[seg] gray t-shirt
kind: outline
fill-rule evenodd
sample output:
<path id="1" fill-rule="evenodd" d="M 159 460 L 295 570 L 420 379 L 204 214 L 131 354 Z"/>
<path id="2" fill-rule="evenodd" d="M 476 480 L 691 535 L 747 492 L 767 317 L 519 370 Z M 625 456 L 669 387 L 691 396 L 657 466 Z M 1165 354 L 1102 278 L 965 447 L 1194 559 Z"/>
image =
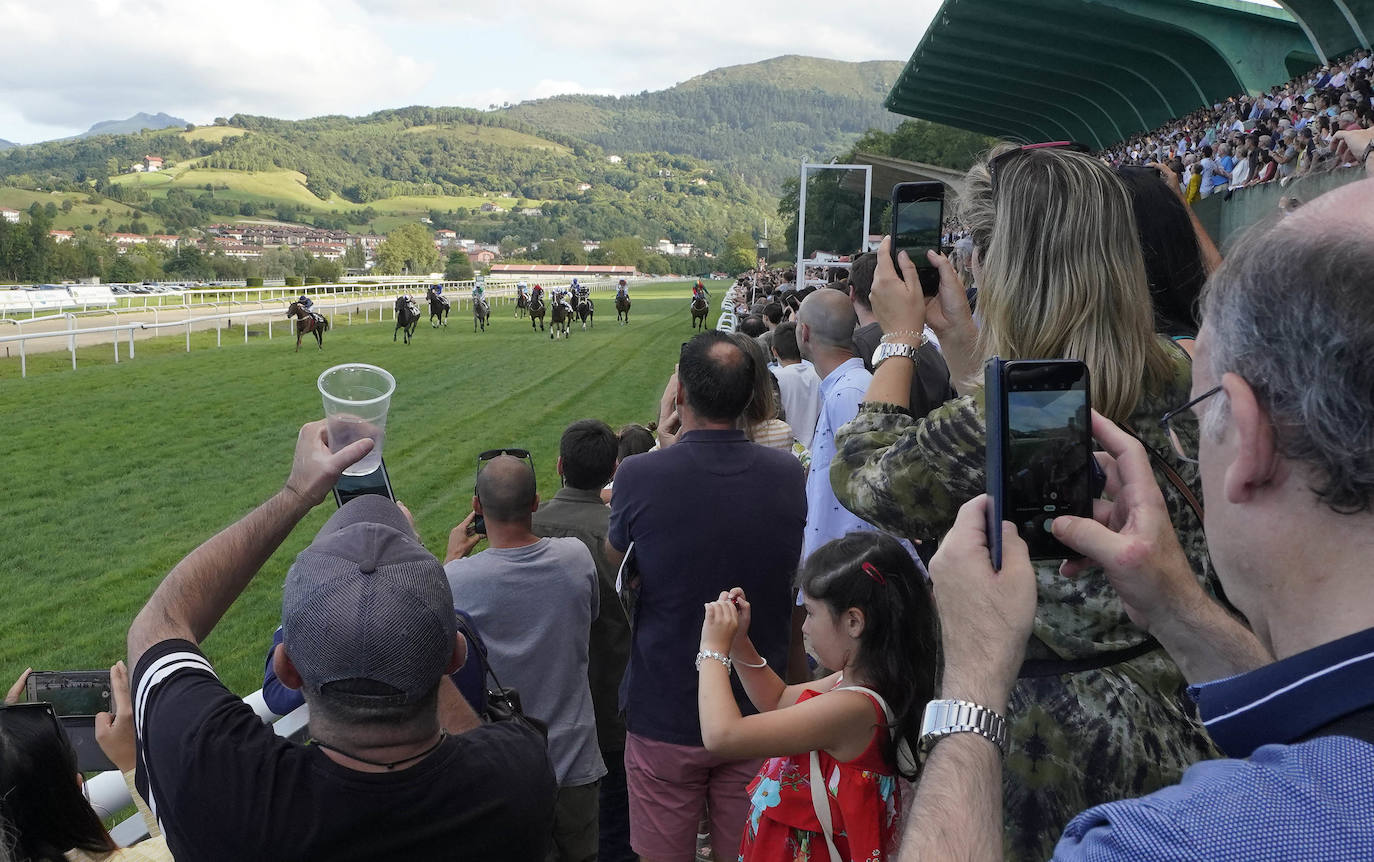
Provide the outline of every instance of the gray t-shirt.
<path id="1" fill-rule="evenodd" d="M 597 780 L 607 773 L 599 751 L 588 673 L 589 631 L 599 611 L 599 594 L 595 564 L 586 547 L 577 538 L 544 538 L 533 544 L 513 549 L 492 548 L 471 557 L 452 561 L 444 566 L 455 599 L 473 618 L 487 646 L 489 663 L 504 686 L 518 689 L 525 712 L 549 725 L 549 752 L 559 786 L 580 786 Z"/>

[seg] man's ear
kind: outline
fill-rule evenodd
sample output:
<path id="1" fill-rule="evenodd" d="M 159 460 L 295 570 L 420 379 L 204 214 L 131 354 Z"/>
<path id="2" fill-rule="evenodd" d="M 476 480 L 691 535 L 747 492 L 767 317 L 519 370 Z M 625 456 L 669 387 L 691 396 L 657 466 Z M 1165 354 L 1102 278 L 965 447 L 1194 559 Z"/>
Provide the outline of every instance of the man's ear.
<path id="1" fill-rule="evenodd" d="M 685 403 L 685 391 L 681 380 L 679 379 L 675 396 L 675 404 L 680 407 Z"/>
<path id="2" fill-rule="evenodd" d="M 279 644 L 273 649 L 272 660 L 273 672 L 281 683 L 290 689 L 299 690 L 303 687 L 303 679 L 291 661 L 283 644 Z"/>
<path id="3" fill-rule="evenodd" d="M 455 642 L 449 665 L 446 670 L 447 674 L 455 673 L 465 665 L 468 654 L 468 646 L 466 638 L 460 630 L 455 637 Z"/>
<path id="4" fill-rule="evenodd" d="M 531 512 L 537 511 L 539 507 L 540 503 L 540 499 L 537 493 L 534 497 L 531 508 Z"/>
<path id="5" fill-rule="evenodd" d="M 560 476 L 564 475 L 563 457 L 559 455 L 556 460 L 556 474 Z"/>
<path id="6" fill-rule="evenodd" d="M 1222 386 L 1226 395 L 1235 455 L 1224 474 L 1224 489 L 1228 502 L 1243 503 L 1249 501 L 1257 490 L 1272 483 L 1279 469 L 1279 459 L 1272 425 L 1267 412 L 1260 406 L 1250 385 L 1239 375 L 1228 373 L 1222 377 Z"/>

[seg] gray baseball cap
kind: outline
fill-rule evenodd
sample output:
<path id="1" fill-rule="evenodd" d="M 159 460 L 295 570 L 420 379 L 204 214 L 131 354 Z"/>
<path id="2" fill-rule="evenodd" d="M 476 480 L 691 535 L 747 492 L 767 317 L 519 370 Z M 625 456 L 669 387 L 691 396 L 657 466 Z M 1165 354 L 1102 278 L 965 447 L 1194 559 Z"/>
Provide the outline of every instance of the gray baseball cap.
<path id="1" fill-rule="evenodd" d="M 396 705 L 414 703 L 432 692 L 448 667 L 456 639 L 456 619 L 450 588 L 441 563 L 417 540 L 407 519 L 393 502 L 379 495 L 363 495 L 348 502 L 328 520 L 311 544 L 297 556 L 286 578 L 282 608 L 283 643 L 309 694 L 325 692 L 332 699 L 364 705 Z"/>

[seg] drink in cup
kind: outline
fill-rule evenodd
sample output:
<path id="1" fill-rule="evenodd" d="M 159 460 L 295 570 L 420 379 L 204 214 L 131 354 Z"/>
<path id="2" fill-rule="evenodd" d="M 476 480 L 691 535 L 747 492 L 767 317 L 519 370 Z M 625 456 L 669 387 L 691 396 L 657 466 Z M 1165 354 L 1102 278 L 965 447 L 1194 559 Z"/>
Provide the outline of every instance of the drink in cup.
<path id="1" fill-rule="evenodd" d="M 383 368 L 363 363 L 350 363 L 326 369 L 319 377 L 317 383 L 322 396 L 327 426 L 328 441 L 331 451 L 337 451 L 359 439 L 370 438 L 375 442 L 372 450 L 362 459 L 344 470 L 344 475 L 357 476 L 370 474 L 380 468 L 385 434 L 385 426 L 390 399 L 395 389 L 395 378 Z"/>

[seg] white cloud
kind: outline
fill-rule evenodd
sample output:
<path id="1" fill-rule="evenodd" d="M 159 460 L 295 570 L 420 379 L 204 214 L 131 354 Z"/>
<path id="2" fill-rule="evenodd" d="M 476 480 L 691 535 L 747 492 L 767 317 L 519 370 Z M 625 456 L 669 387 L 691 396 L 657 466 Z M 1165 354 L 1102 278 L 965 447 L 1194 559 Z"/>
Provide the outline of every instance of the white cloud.
<path id="1" fill-rule="evenodd" d="M 230 4 L 177 2 L 168 0 L 33 3 L 28 0 L 0 0 L 0 21 L 6 22 L 5 63 L 0 65 L 0 115 L 18 115 L 29 125 L 82 130 L 95 120 L 121 118 L 138 111 L 167 111 L 199 122 L 240 111 L 292 117 L 356 111 L 361 104 L 396 105 L 423 87 L 433 74 L 433 67 L 392 48 L 379 38 L 368 14 L 354 2 L 243 0 Z"/>

